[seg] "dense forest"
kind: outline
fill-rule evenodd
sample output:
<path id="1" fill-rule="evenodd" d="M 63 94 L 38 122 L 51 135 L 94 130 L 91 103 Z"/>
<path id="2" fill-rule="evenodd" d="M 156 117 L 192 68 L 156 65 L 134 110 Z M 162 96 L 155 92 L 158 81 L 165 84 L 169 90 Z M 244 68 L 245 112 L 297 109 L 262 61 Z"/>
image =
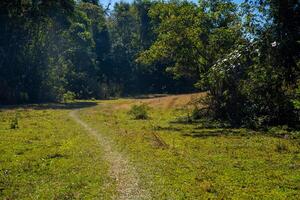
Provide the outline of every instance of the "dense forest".
<path id="1" fill-rule="evenodd" d="M 287 125 L 294 128 L 299 126 L 300 108 L 300 2 L 296 0 L 268 0 L 264 1 L 246 0 L 242 4 L 237 4 L 230 0 L 201 0 L 197 3 L 177 0 L 164 1 L 136 0 L 131 3 L 120 2 L 113 5 L 103 5 L 96 0 L 0 0 L 0 104 L 9 104 L 48 102 L 61 102 L 70 97 L 81 99 L 104 99 L 113 97 L 153 93 L 180 93 L 198 91 L 207 91 L 206 107 L 197 110 L 197 115 L 204 115 L 213 119 L 224 120 L 235 126 L 246 126 L 255 128 L 271 125 Z"/>

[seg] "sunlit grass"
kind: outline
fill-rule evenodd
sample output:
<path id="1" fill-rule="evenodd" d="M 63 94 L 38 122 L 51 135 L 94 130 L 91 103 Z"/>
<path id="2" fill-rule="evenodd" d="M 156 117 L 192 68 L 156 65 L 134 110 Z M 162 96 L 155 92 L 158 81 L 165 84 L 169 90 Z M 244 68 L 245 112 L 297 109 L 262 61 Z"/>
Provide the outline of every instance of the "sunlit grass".
<path id="1" fill-rule="evenodd" d="M 110 199 L 115 190 L 114 181 L 109 178 L 108 173 L 109 166 L 102 158 L 103 153 L 100 148 L 95 139 L 91 137 L 78 125 L 69 118 L 68 113 L 71 111 L 62 106 L 58 107 L 44 105 L 40 108 L 35 106 L 31 107 L 15 109 L 5 109 L 0 112 L 0 199 Z M 15 116 L 18 112 L 18 128 L 12 129 L 10 125 Z"/>
<path id="2" fill-rule="evenodd" d="M 154 199 L 283 199 L 300 199 L 300 146 L 299 139 L 290 139 L 293 137 L 278 137 L 245 129 L 211 128 L 206 124 L 196 123 L 192 124 L 176 123 L 177 118 L 186 114 L 180 109 L 152 107 L 148 110 L 149 120 L 135 120 L 128 114 L 129 106 L 140 102 L 132 99 L 95 102 L 82 102 L 82 104 L 68 104 L 68 106 L 53 106 L 48 105 L 19 108 L 2 109 L 0 113 L 0 198 L 5 199 L 109 199 L 116 194 L 115 181 L 110 178 L 108 172 L 110 167 L 103 157 L 102 150 L 95 139 L 88 134 L 68 116 L 71 108 L 86 107 L 79 112 L 81 119 L 99 131 L 112 139 L 112 144 L 116 145 L 117 150 L 127 155 L 141 178 L 141 188 L 149 191 Z M 12 128 L 11 123 L 15 120 L 17 115 L 18 127 Z M 97 102 L 98 106 L 94 107 Z"/>
<path id="3" fill-rule="evenodd" d="M 198 124 L 185 124 L 173 123 L 178 117 L 183 115 L 182 111 L 169 108 L 154 108 L 150 109 L 148 120 L 133 120 L 128 114 L 128 108 L 121 105 L 128 101 L 116 100 L 118 101 L 103 102 L 96 108 L 81 111 L 81 117 L 90 124 L 113 139 L 121 152 L 127 152 L 143 180 L 143 186 L 152 192 L 153 199 L 206 199 L 211 198 L 223 199 L 300 199 L 300 149 L 298 140 L 280 138 L 244 129 L 221 129 L 205 128 Z"/>

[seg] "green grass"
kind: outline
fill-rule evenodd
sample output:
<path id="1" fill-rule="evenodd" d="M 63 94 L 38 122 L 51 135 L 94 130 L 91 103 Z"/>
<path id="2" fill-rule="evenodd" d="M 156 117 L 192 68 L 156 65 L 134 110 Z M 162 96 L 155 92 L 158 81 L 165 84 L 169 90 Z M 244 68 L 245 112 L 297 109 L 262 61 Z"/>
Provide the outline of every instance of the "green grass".
<path id="1" fill-rule="evenodd" d="M 100 148 L 95 139 L 89 136 L 81 127 L 71 120 L 68 115 L 70 106 L 43 105 L 39 106 L 30 106 L 19 108 L 1 109 L 0 114 L 0 199 L 110 199 L 115 192 L 115 183 L 108 175 L 109 166 L 102 158 L 103 153 Z M 13 129 L 10 124 L 15 120 L 16 112 L 18 117 L 18 128 Z"/>
<path id="2" fill-rule="evenodd" d="M 135 120 L 127 113 L 131 106 L 123 106 L 137 101 L 131 100 L 116 100 L 112 101 L 100 101 L 98 106 L 94 107 L 95 102 L 82 102 L 63 105 L 41 105 L 0 109 L 0 199 L 111 199 L 116 193 L 116 183 L 109 175 L 109 165 L 103 158 L 103 152 L 98 142 L 68 116 L 71 108 L 85 108 L 79 112 L 81 118 L 91 126 L 112 139 L 118 151 L 128 156 L 140 176 L 142 188 L 147 189 L 151 194 L 153 199 L 287 199 L 300 199 L 300 143 L 298 137 L 277 137 L 284 136 L 287 132 L 276 134 L 280 130 L 274 129 L 272 134 L 259 133 L 245 129 L 213 128 L 207 123 L 201 123 L 187 124 L 174 122 L 185 114 L 181 110 L 175 109 L 149 108 L 149 120 Z"/>
<path id="3" fill-rule="evenodd" d="M 153 199 L 273 199 L 300 199 L 300 150 L 299 141 L 294 139 L 285 139 L 244 129 L 221 129 L 205 128 L 199 124 L 186 124 L 172 123 L 183 113 L 179 110 L 154 108 L 150 109 L 150 120 L 133 120 L 128 114 L 128 109 L 117 109 L 119 104 L 130 101 L 116 100 L 118 101 L 104 101 L 96 108 L 90 108 L 80 112 L 81 117 L 92 126 L 113 139 L 120 151 L 127 153 L 138 171 L 142 181 L 142 187 L 147 188 L 151 192 Z"/>

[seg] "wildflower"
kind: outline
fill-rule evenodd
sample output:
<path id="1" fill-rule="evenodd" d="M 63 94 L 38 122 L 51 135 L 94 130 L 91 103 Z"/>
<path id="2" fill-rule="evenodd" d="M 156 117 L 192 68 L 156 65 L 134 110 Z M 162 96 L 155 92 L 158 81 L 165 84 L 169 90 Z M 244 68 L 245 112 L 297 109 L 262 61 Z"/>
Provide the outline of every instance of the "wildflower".
<path id="1" fill-rule="evenodd" d="M 277 46 L 277 42 L 275 41 L 272 43 L 271 44 L 272 47 L 276 47 Z"/>

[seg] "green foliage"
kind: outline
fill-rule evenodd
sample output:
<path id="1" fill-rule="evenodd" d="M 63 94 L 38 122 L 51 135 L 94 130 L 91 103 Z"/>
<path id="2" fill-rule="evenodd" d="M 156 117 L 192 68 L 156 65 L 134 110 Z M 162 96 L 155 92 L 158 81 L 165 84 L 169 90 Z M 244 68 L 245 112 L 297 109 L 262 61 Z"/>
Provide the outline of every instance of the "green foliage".
<path id="1" fill-rule="evenodd" d="M 195 106 L 192 110 L 191 114 L 191 118 L 194 120 L 198 120 L 202 118 L 203 117 L 201 111 L 202 110 L 196 107 Z"/>
<path id="2" fill-rule="evenodd" d="M 83 1 L 64 0 L 60 1 L 36 1 L 30 0 L 19 3 L 3 0 L 1 6 L 0 26 L 3 27 L 0 32 L 0 102 L 8 104 L 49 101 L 61 101 L 65 90 L 74 92 L 79 99 L 96 98 L 106 98 L 128 94 L 154 92 L 159 93 L 169 91 L 179 91 L 184 88 L 191 89 L 192 85 L 186 86 L 181 82 L 173 80 L 171 76 L 167 75 L 162 64 L 155 64 L 155 70 L 146 70 L 144 65 L 134 62 L 138 55 L 154 42 L 156 35 L 153 30 L 154 25 L 147 12 L 157 3 L 148 1 L 136 1 L 132 3 L 116 3 L 113 12 L 102 8 L 98 1 L 89 0 Z M 110 12 L 109 17 L 104 16 Z"/>
<path id="3" fill-rule="evenodd" d="M 19 116 L 17 112 L 12 120 L 11 119 L 10 125 L 10 129 L 18 129 L 19 127 Z"/>
<path id="4" fill-rule="evenodd" d="M 299 57 L 300 53 L 299 32 L 299 10 L 300 6 L 298 1 L 246 1 L 239 6 L 230 0 L 202 0 L 197 4 L 186 1 L 150 1 L 138 0 L 131 3 L 116 2 L 112 10 L 104 9 L 98 1 L 90 0 L 75 1 L 71 0 L 51 1 L 39 1 L 27 0 L 20 3 L 3 0 L 0 5 L 0 70 L 0 102 L 14 104 L 47 101 L 61 101 L 66 91 L 74 93 L 78 99 L 106 98 L 143 93 L 192 92 L 195 88 L 208 92 L 207 103 L 209 107 L 205 108 L 202 115 L 229 123 L 234 126 L 245 126 L 255 128 L 288 124 L 291 127 L 297 128 L 300 120 L 299 85 Z"/>
<path id="5" fill-rule="evenodd" d="M 92 118 L 84 116 L 111 136 L 120 147 L 133 154 L 129 157 L 141 168 L 142 179 L 146 188 L 153 188 L 153 199 L 199 199 L 227 198 L 242 199 L 252 198 L 263 199 L 290 199 L 299 197 L 299 145 L 289 139 L 299 138 L 299 132 L 289 133 L 300 128 L 300 55 L 299 29 L 300 25 L 300 2 L 296 0 L 265 0 L 246 0 L 239 6 L 230 0 L 201 0 L 196 4 L 189 1 L 159 1 L 137 0 L 131 3 L 117 2 L 112 10 L 106 9 L 96 0 L 0 0 L 0 104 L 38 103 L 46 101 L 71 102 L 75 99 L 96 99 L 143 93 L 159 93 L 193 91 L 193 86 L 208 93 L 204 106 L 188 112 L 187 116 L 174 110 L 160 110 L 156 108 L 152 113 L 155 117 L 149 119 L 149 108 L 145 104 L 132 106 L 129 112 L 108 107 Z M 43 113 L 35 109 L 21 112 L 27 117 L 13 116 L 5 111 L 1 112 L 0 129 L 0 198 L 9 199 L 30 198 L 73 199 L 104 199 L 112 196 L 107 186 L 106 169 L 98 153 L 99 147 L 79 131 L 74 133 L 74 125 L 65 117 L 66 113 L 62 110 Z M 260 130 L 268 130 L 268 137 L 252 131 L 236 129 L 231 127 L 244 127 Z M 148 119 L 142 122 L 138 120 L 130 121 L 128 115 L 135 119 Z M 99 171 L 101 176 L 94 176 L 91 172 Z M 19 129 L 19 118 L 22 118 L 22 129 Z M 98 123 L 109 119 L 112 123 Z M 144 156 L 133 156 L 142 152 Z M 66 123 L 57 123 L 58 119 Z"/>
<path id="6" fill-rule="evenodd" d="M 292 103 L 293 103 L 295 109 L 300 110 L 300 82 L 298 79 L 297 86 L 295 89 L 294 99 L 292 99 Z"/>
<path id="7" fill-rule="evenodd" d="M 77 95 L 73 92 L 67 91 L 69 92 L 66 92 L 63 96 L 63 101 L 64 103 L 73 102 L 75 100 L 76 96 Z"/>
<path id="8" fill-rule="evenodd" d="M 275 150 L 280 153 L 284 153 L 289 151 L 288 147 L 284 142 L 280 142 L 276 144 L 276 146 Z"/>
<path id="9" fill-rule="evenodd" d="M 145 64 L 151 65 L 158 61 L 164 62 L 167 66 L 166 70 L 171 73 L 177 78 L 182 77 L 186 77 L 196 82 L 200 77 L 204 75 L 215 60 L 232 48 L 234 44 L 239 41 L 241 32 L 240 33 L 239 19 L 236 13 L 236 5 L 229 1 L 214 1 L 214 3 L 207 1 L 201 1 L 199 6 L 183 1 L 172 1 L 168 3 L 158 3 L 150 9 L 149 14 L 154 22 L 158 20 L 158 24 L 155 28 L 155 32 L 158 34 L 157 39 L 149 49 L 140 54 L 138 61 Z"/>
<path id="10" fill-rule="evenodd" d="M 283 138 L 289 138 L 291 135 L 291 130 L 286 126 L 276 126 L 278 127 L 273 127 L 269 128 L 268 133 L 269 133 L 273 136 Z"/>
<path id="11" fill-rule="evenodd" d="M 140 105 L 133 105 L 128 113 L 130 115 L 134 118 L 132 119 L 139 120 L 145 120 L 149 118 L 149 113 L 148 115 L 149 108 L 146 104 L 142 104 Z"/>
<path id="12" fill-rule="evenodd" d="M 249 31 L 251 27 L 243 26 L 253 35 L 250 39 L 245 36 L 245 40 L 228 53 L 221 57 L 217 61 L 198 82 L 197 86 L 201 88 L 205 88 L 209 90 L 209 99 L 208 103 L 210 112 L 214 118 L 228 121 L 233 125 L 238 126 L 244 125 L 252 128 L 260 128 L 271 125 L 282 125 L 286 124 L 292 127 L 296 128 L 300 118 L 295 103 L 297 104 L 297 80 L 299 80 L 299 55 L 300 49 L 295 36 L 297 31 L 290 27 L 282 27 L 279 21 L 291 18 L 289 23 L 293 23 L 300 20 L 297 14 L 299 7 L 296 2 L 287 7 L 285 3 L 278 5 L 277 1 L 267 1 L 266 4 L 248 4 L 249 8 L 256 10 L 261 15 L 251 19 L 253 23 L 248 26 L 254 26 L 256 18 L 272 19 L 274 23 L 270 27 L 266 24 L 262 28 L 263 21 L 257 24 L 253 31 Z M 287 49 L 291 50 L 290 45 L 295 47 L 288 53 Z M 289 10 L 294 6 L 295 10 Z M 291 12 L 291 16 L 286 14 Z M 285 13 L 279 13 L 285 10 Z M 291 35 L 288 37 L 282 35 L 284 35 Z M 269 10 L 268 6 L 271 6 Z"/>

